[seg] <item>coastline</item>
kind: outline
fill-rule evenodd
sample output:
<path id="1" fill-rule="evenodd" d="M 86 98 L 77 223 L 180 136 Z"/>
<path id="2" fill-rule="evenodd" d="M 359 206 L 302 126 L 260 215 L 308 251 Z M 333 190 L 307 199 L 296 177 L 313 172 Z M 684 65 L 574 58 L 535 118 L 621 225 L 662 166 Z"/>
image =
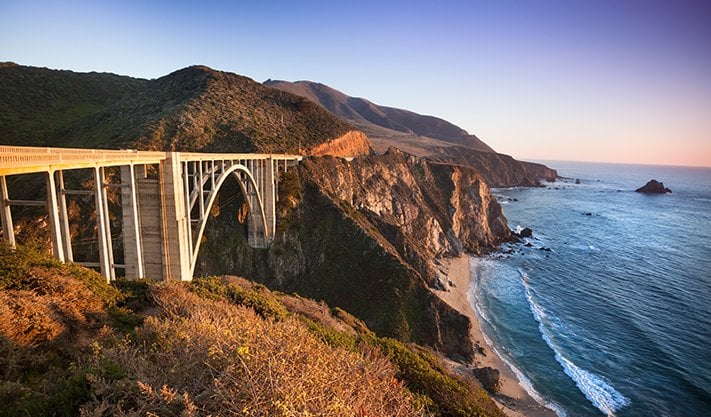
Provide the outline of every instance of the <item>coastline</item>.
<path id="1" fill-rule="evenodd" d="M 495 353 L 491 346 L 487 343 L 482 330 L 480 321 L 469 300 L 469 290 L 472 278 L 469 256 L 465 255 L 459 257 L 447 258 L 441 260 L 446 276 L 452 284 L 447 291 L 436 290 L 432 291 L 452 307 L 469 318 L 471 323 L 470 337 L 473 343 L 478 343 L 485 355 L 477 354 L 474 363 L 475 367 L 490 367 L 500 370 L 500 390 L 498 394 L 492 395 L 493 399 L 506 415 L 513 417 L 558 417 L 553 411 L 537 402 L 521 385 L 518 379 L 508 364 Z"/>

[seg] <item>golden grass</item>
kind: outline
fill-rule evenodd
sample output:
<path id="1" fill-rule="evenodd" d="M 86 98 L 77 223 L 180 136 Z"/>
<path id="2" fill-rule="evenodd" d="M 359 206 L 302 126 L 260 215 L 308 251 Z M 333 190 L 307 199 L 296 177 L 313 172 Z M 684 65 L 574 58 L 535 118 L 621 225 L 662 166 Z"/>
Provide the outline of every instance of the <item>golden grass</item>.
<path id="1" fill-rule="evenodd" d="M 133 340 L 118 340 L 109 336 L 98 346 L 89 368 L 109 370 L 95 373 L 89 380 L 96 398 L 81 408 L 83 416 L 115 415 L 119 416 L 150 415 L 333 416 L 412 416 L 421 414 L 413 405 L 413 397 L 395 377 L 395 370 L 380 350 L 370 349 L 358 353 L 328 346 L 313 336 L 299 320 L 289 317 L 278 321 L 261 317 L 251 309 L 235 306 L 221 300 L 204 300 L 180 284 L 168 284 L 152 287 L 153 298 L 163 311 L 161 317 L 148 317 Z"/>

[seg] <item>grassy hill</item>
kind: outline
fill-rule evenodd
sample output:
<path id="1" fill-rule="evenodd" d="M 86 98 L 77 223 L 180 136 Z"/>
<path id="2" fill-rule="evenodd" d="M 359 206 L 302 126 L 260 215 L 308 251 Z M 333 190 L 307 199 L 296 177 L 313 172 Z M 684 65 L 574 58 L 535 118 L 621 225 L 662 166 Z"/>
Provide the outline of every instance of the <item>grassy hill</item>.
<path id="1" fill-rule="evenodd" d="M 364 324 L 346 312 L 298 296 L 275 293 L 262 286 L 235 277 L 210 277 L 186 283 L 119 282 L 110 287 L 96 272 L 62 264 L 23 246 L 14 251 L 2 245 L 0 254 L 0 416 L 114 416 L 206 416 L 210 415 L 281 416 L 306 415 L 337 416 L 502 416 L 501 412 L 474 381 L 449 374 L 436 355 L 419 347 L 375 336 Z"/>
<path id="2" fill-rule="evenodd" d="M 355 128 L 317 105 L 298 96 L 264 86 L 246 77 L 201 66 L 188 67 L 154 80 L 141 80 L 109 74 L 86 74 L 4 64 L 0 69 L 0 144 L 113 148 L 136 148 L 146 150 L 167 150 L 237 152 L 297 152 L 301 149 L 307 149 L 341 136 Z"/>
<path id="3" fill-rule="evenodd" d="M 0 63 L 0 144 L 32 146 L 64 146 L 62 139 L 79 120 L 129 95 L 134 94 L 147 85 L 149 81 L 104 73 L 80 73 L 23 66 L 12 63 Z"/>
<path id="4" fill-rule="evenodd" d="M 367 134 L 378 151 L 384 152 L 389 146 L 396 146 L 407 152 L 419 154 L 411 148 L 425 148 L 432 144 L 440 146 L 457 145 L 480 151 L 493 152 L 493 149 L 478 138 L 455 125 L 437 117 L 422 115 L 406 110 L 377 105 L 364 98 L 351 97 L 324 84 L 306 81 L 291 82 L 272 80 L 267 80 L 265 85 L 293 93 L 320 104 L 334 114 L 352 123 Z"/>

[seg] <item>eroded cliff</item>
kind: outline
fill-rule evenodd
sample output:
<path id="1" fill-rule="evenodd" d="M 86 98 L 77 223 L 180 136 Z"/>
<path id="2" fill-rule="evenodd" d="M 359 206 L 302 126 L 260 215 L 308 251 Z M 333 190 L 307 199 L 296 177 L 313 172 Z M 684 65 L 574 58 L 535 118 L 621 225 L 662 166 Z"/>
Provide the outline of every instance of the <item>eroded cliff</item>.
<path id="1" fill-rule="evenodd" d="M 469 320 L 432 294 L 430 288 L 438 280 L 435 258 L 470 251 L 478 254 L 511 237 L 500 207 L 479 174 L 474 169 L 430 162 L 391 149 L 386 155 L 359 157 L 350 162 L 334 157 L 310 158 L 280 180 L 279 228 L 275 242 L 269 250 L 253 250 L 246 245 L 244 224 L 235 229 L 235 214 L 242 203 L 238 194 L 233 195 L 227 190 L 221 198 L 220 212 L 209 224 L 199 261 L 199 272 L 206 274 L 229 272 L 253 277 L 283 291 L 293 291 L 306 296 L 324 300 L 354 314 L 380 334 L 431 346 L 450 356 L 471 360 L 474 352 L 468 336 Z"/>
<path id="2" fill-rule="evenodd" d="M 366 155 L 370 153 L 370 143 L 366 135 L 361 132 L 356 130 L 352 130 L 338 137 L 323 143 L 317 145 L 310 149 L 307 153 L 314 156 L 326 156 L 324 155 L 347 157 L 362 155 Z"/>

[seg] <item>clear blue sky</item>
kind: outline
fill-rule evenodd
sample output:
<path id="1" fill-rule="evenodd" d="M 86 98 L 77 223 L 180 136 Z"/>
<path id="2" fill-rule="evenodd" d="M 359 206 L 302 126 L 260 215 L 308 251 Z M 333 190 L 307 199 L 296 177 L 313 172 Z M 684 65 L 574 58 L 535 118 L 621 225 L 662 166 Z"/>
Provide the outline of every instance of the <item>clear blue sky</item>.
<path id="1" fill-rule="evenodd" d="M 350 95 L 364 97 L 381 104 L 439 116 L 479 136 L 497 150 L 520 158 L 705 165 L 711 167 L 711 0 L 690 0 L 441 1 L 101 1 L 0 1 L 0 60 L 35 66 L 82 71 L 103 71 L 154 79 L 194 63 L 246 75 L 260 82 L 270 78 L 294 81 L 305 79 L 325 83 Z"/>

